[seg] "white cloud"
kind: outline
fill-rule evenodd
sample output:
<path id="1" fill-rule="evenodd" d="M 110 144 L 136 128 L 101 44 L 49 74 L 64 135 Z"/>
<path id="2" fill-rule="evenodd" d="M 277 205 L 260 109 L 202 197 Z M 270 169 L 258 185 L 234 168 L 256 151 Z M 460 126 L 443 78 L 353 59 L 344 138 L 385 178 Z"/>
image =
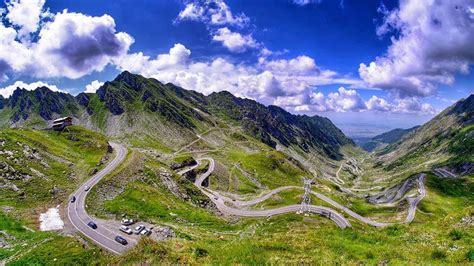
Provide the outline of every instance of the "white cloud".
<path id="1" fill-rule="evenodd" d="M 295 58 L 287 60 L 286 59 L 274 60 L 269 61 L 264 58 L 260 58 L 260 64 L 266 69 L 278 73 L 303 74 L 308 74 L 312 73 L 315 74 L 319 74 L 319 69 L 316 64 L 314 59 L 310 57 L 303 55 L 304 56 L 299 56 Z"/>
<path id="2" fill-rule="evenodd" d="M 186 5 L 184 10 L 183 10 L 179 13 L 178 18 L 181 20 L 191 20 L 196 21 L 200 20 L 203 16 L 205 12 L 205 11 L 204 7 L 197 5 L 199 4 L 192 3 L 190 3 Z"/>
<path id="3" fill-rule="evenodd" d="M 132 72 L 139 73 L 146 76 L 151 76 L 163 70 L 174 71 L 185 66 L 191 53 L 192 52 L 183 45 L 178 43 L 171 48 L 167 54 L 159 54 L 156 58 L 152 59 L 140 52 L 123 56 L 115 60 L 115 64 L 122 70 L 127 70 Z"/>
<path id="4" fill-rule="evenodd" d="M 243 13 L 235 15 L 232 12 L 229 6 L 222 0 L 203 0 L 199 1 L 196 1 L 186 4 L 184 9 L 180 12 L 178 16 L 177 21 L 187 20 L 200 21 L 210 25 L 218 26 L 223 25 L 230 25 L 242 27 L 246 26 L 250 21 L 248 17 Z"/>
<path id="5" fill-rule="evenodd" d="M 367 105 L 367 109 L 377 111 L 384 112 L 389 111 L 393 108 L 392 107 L 385 99 L 377 97 L 378 96 L 372 96 L 366 104 Z"/>
<path id="6" fill-rule="evenodd" d="M 422 103 L 420 99 L 416 97 L 401 99 L 396 99 L 391 103 L 384 99 L 373 95 L 368 101 L 364 101 L 360 95 L 356 91 L 341 87 L 335 92 L 331 92 L 326 96 L 321 92 L 317 92 L 310 90 L 306 90 L 301 93 L 294 96 L 285 96 L 277 97 L 273 104 L 278 105 L 290 111 L 307 113 L 331 111 L 336 112 L 366 112 L 389 113 L 405 113 L 425 115 L 431 115 L 436 114 L 436 110 L 428 103 Z"/>
<path id="7" fill-rule="evenodd" d="M 251 35 L 243 35 L 237 32 L 233 32 L 226 27 L 217 30 L 212 39 L 215 41 L 221 42 L 223 46 L 227 48 L 229 51 L 239 53 L 243 52 L 247 50 L 247 48 L 254 48 L 258 46 L 257 42 L 253 39 Z"/>
<path id="8" fill-rule="evenodd" d="M 125 55 L 133 42 L 133 38 L 127 34 L 122 32 L 116 33 L 114 19 L 108 15 L 104 15 L 100 17 L 93 17 L 77 13 L 64 12 L 56 14 L 54 20 L 45 24 L 39 35 L 40 38 L 35 48 L 36 61 L 40 63 L 40 68 L 35 68 L 35 73 L 39 76 L 47 77 L 62 76 L 70 78 L 78 78 L 95 71 L 100 71 L 114 59 Z M 52 65 L 51 62 L 57 62 Z"/>
<path id="9" fill-rule="evenodd" d="M 293 0 L 293 3 L 300 6 L 303 6 L 311 4 L 319 4 L 323 1 L 321 0 Z"/>
<path id="10" fill-rule="evenodd" d="M 421 103 L 419 99 L 415 97 L 411 97 L 413 98 L 408 98 L 400 99 L 396 100 L 392 109 L 393 112 L 402 113 L 417 113 L 434 114 L 437 112 L 436 111 L 432 106 L 427 103 Z"/>
<path id="11" fill-rule="evenodd" d="M 86 89 L 85 92 L 88 93 L 94 93 L 105 83 L 101 82 L 97 81 L 99 80 L 95 80 L 90 83 L 91 84 L 86 85 Z"/>
<path id="12" fill-rule="evenodd" d="M 10 97 L 17 88 L 25 89 L 31 91 L 36 89 L 40 87 L 48 87 L 50 90 L 55 91 L 61 91 L 57 86 L 53 85 L 40 81 L 35 82 L 31 83 L 26 83 L 22 81 L 16 81 L 15 83 L 6 87 L 2 88 L 0 88 L 0 95 L 6 98 Z"/>
<path id="13" fill-rule="evenodd" d="M 37 31 L 39 27 L 41 17 L 46 12 L 42 9 L 45 3 L 45 0 L 11 0 L 6 3 L 7 10 L 6 17 L 10 23 L 19 28 L 18 34 L 21 39 L 31 33 L 33 33 Z"/>
<path id="14" fill-rule="evenodd" d="M 50 21 L 44 22 L 38 32 L 38 40 L 32 43 L 28 40 L 16 37 L 19 33 L 12 27 L 0 23 L 0 76 L 10 73 L 23 74 L 36 77 L 65 77 L 75 79 L 96 71 L 100 71 L 113 60 L 126 54 L 133 40 L 128 34 L 122 32 L 116 33 L 114 19 L 109 16 L 93 17 L 77 13 L 70 13 L 65 10 L 61 13 L 57 13 Z M 33 30 L 33 23 L 22 22 L 18 17 L 15 23 L 23 23 L 22 29 Z M 48 14 L 42 13 L 41 17 Z"/>
<path id="15" fill-rule="evenodd" d="M 435 94 L 438 84 L 452 84 L 457 73 L 468 73 L 470 65 L 474 63 L 474 16 L 472 0 L 430 1 L 405 0 L 400 2 L 399 8 L 389 12 L 383 5 L 380 10 L 385 16 L 384 23 L 377 28 L 377 35 L 384 35 L 392 31 L 399 36 L 391 36 L 392 43 L 385 55 L 378 57 L 368 65 L 361 63 L 359 69 L 360 76 L 370 87 L 378 87 L 393 92 L 397 97 L 427 96 Z"/>
<path id="16" fill-rule="evenodd" d="M 328 98 L 326 102 L 328 109 L 333 110 L 338 112 L 353 111 L 360 111 L 366 109 L 365 103 L 360 96 L 355 90 L 348 90 L 343 87 L 340 87 L 337 92 L 333 92 L 328 94 Z"/>

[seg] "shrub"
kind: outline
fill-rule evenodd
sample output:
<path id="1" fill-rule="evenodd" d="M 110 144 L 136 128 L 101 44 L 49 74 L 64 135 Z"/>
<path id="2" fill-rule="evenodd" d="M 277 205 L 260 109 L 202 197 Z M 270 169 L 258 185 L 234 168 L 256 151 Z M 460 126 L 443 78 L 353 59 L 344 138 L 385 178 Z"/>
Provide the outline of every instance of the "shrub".
<path id="1" fill-rule="evenodd" d="M 462 232 L 459 230 L 453 229 L 455 230 L 451 230 L 449 234 L 449 236 L 452 238 L 450 239 L 457 241 L 455 240 L 460 240 L 462 237 Z"/>
<path id="2" fill-rule="evenodd" d="M 194 252 L 197 257 L 204 257 L 208 255 L 208 251 L 207 250 L 203 248 L 198 247 L 194 250 L 196 251 Z"/>
<path id="3" fill-rule="evenodd" d="M 474 248 L 470 248 L 470 249 L 466 254 L 466 259 L 471 262 L 473 262 L 474 260 Z"/>
<path id="4" fill-rule="evenodd" d="M 442 259 L 446 258 L 446 252 L 442 250 L 438 249 L 433 251 L 431 256 L 432 256 L 433 259 Z"/>

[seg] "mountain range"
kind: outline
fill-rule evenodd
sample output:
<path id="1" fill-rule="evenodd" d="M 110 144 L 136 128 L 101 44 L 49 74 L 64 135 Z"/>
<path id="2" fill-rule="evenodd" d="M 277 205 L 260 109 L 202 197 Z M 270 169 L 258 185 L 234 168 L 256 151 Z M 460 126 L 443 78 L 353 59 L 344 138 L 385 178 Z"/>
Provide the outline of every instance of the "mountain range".
<path id="1" fill-rule="evenodd" d="M 107 82 L 94 93 L 81 93 L 75 97 L 66 93 L 52 91 L 45 87 L 30 91 L 18 88 L 9 99 L 1 99 L 0 123 L 3 127 L 20 126 L 47 127 L 48 121 L 63 116 L 72 116 L 78 124 L 104 133 L 111 136 L 120 137 L 127 135 L 147 135 L 160 139 L 168 139 L 173 146 L 189 141 L 197 133 L 211 127 L 221 126 L 225 123 L 242 127 L 244 131 L 274 149 L 280 145 L 284 147 L 293 147 L 304 152 L 316 151 L 332 159 L 342 158 L 339 148 L 347 144 L 354 145 L 353 141 L 345 136 L 329 119 L 318 116 L 294 115 L 276 106 L 265 106 L 253 100 L 239 98 L 226 91 L 213 93 L 207 96 L 197 92 L 183 89 L 170 83 L 164 84 L 155 79 L 149 79 L 125 71 L 116 77 L 113 81 Z"/>

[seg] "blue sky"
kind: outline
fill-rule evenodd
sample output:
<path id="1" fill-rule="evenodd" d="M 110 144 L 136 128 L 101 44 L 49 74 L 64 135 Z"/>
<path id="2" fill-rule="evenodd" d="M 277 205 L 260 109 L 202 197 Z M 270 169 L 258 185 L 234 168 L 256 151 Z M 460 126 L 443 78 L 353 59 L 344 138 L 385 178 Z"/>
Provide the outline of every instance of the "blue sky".
<path id="1" fill-rule="evenodd" d="M 32 89 L 40 82 L 56 89 L 76 94 L 85 90 L 92 92 L 103 82 L 112 79 L 124 69 L 208 94 L 214 91 L 228 90 L 239 96 L 251 98 L 266 104 L 278 105 L 293 113 L 316 114 L 329 117 L 351 136 L 370 135 L 397 127 L 409 127 L 425 122 L 445 107 L 473 92 L 474 75 L 469 71 L 474 61 L 474 55 L 467 46 L 474 41 L 474 4 L 469 0 L 441 1 L 389 1 L 283 0 L 263 1 L 234 0 L 164 1 L 31 0 L 29 1 L 4 1 L 0 33 L 2 50 L 11 52 L 0 52 L 0 93 L 7 98 L 13 87 L 20 86 Z"/>

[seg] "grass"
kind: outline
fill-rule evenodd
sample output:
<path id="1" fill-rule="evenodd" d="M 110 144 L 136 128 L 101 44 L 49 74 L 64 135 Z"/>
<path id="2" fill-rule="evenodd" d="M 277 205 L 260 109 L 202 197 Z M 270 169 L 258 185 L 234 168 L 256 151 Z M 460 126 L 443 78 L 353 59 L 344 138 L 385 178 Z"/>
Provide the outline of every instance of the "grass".
<path id="1" fill-rule="evenodd" d="M 77 127 L 70 127 L 66 132 L 41 131 L 26 129 L 11 129 L 0 131 L 0 139 L 6 141 L 1 150 L 13 152 L 14 160 L 9 160 L 4 153 L 0 157 L 18 173 L 24 176 L 31 176 L 26 180 L 11 180 L 10 182 L 18 187 L 20 191 L 16 192 L 10 189 L 2 189 L 0 196 L 0 205 L 7 205 L 22 208 L 30 208 L 53 202 L 58 203 L 65 199 L 76 185 L 87 177 L 91 171 L 107 152 L 107 141 L 102 135 Z M 28 146 L 31 154 L 35 154 L 40 158 L 30 157 L 24 151 L 24 145 Z M 58 189 L 58 193 L 51 194 L 52 188 Z M 38 172 L 44 176 L 38 176 Z"/>
<path id="2" fill-rule="evenodd" d="M 108 256 L 103 253 L 97 248 L 93 246 L 84 246 L 75 238 L 65 236 L 61 236 L 53 232 L 33 232 L 25 228 L 26 223 L 0 212 L 0 228 L 3 233 L 8 235 L 8 241 L 9 247 L 0 249 L 0 261 L 9 258 L 11 259 L 6 265 L 86 265 L 93 261 L 99 263 L 104 259 Z"/>
<path id="3" fill-rule="evenodd" d="M 99 96 L 96 94 L 89 94 L 90 98 L 89 103 L 89 107 L 92 113 L 91 118 L 95 126 L 97 126 L 100 130 L 104 131 L 106 127 L 107 120 L 108 114 L 108 110 L 104 102 L 100 101 Z"/>
<path id="4" fill-rule="evenodd" d="M 0 159 L 11 167 L 23 177 L 29 175 L 30 179 L 10 180 L 0 179 L 0 181 L 15 185 L 20 191 L 14 191 L 8 187 L 0 189 L 0 207 L 10 210 L 7 215 L 0 210 L 0 231 L 9 236 L 7 240 L 11 246 L 0 250 L 0 260 L 8 258 L 12 259 L 10 265 L 68 265 L 85 264 L 89 261 L 96 260 L 100 261 L 105 254 L 101 254 L 99 249 L 93 246 L 85 247 L 76 238 L 63 236 L 55 232 L 40 232 L 27 230 L 24 226 L 31 228 L 36 228 L 38 224 L 38 214 L 45 208 L 64 203 L 76 186 L 87 178 L 92 170 L 107 152 L 107 141 L 104 136 L 80 127 L 73 126 L 62 132 L 46 131 L 27 129 L 8 129 L 0 131 L 0 138 L 3 143 L 0 150 L 4 152 L 8 151 L 13 154 L 11 159 L 8 154 L 1 154 Z M 4 236 L 0 232 L 0 239 Z M 54 194 L 53 187 L 57 190 Z"/>
<path id="5" fill-rule="evenodd" d="M 353 229 L 342 230 L 334 226 L 329 220 L 315 216 L 306 217 L 292 214 L 257 220 L 238 235 L 233 236 L 227 235 L 222 238 L 214 236 L 203 236 L 193 240 L 177 240 L 158 243 L 152 243 L 145 249 L 138 247 L 134 254 L 138 254 L 138 249 L 146 254 L 134 258 L 129 256 L 122 257 L 121 262 L 136 263 L 140 262 L 142 257 L 146 257 L 148 262 L 155 263 L 161 261 L 166 263 L 215 264 L 285 264 L 289 263 L 322 264 L 378 264 L 384 262 L 391 264 L 466 264 L 472 255 L 473 235 L 467 228 L 459 229 L 464 236 L 460 239 L 454 240 L 448 233 L 462 217 L 473 213 L 472 201 L 470 207 L 460 206 L 461 211 L 449 212 L 452 219 L 451 224 L 444 224 L 444 213 L 435 213 L 431 215 L 418 214 L 416 222 L 410 225 L 400 225 L 379 229 L 355 224 Z M 146 251 L 156 248 L 160 250 L 159 255 L 154 256 Z M 436 197 L 437 192 L 430 189 L 429 193 Z M 455 244 L 459 249 L 451 249 Z"/>
<path id="6" fill-rule="evenodd" d="M 231 150 L 227 155 L 228 160 L 239 163 L 244 170 L 257 179 L 264 185 L 268 186 L 270 188 L 274 188 L 291 184 L 300 184 L 302 179 L 306 174 L 302 169 L 298 168 L 288 160 L 288 159 L 283 153 L 276 151 L 272 151 L 250 154 L 235 150 Z"/>

